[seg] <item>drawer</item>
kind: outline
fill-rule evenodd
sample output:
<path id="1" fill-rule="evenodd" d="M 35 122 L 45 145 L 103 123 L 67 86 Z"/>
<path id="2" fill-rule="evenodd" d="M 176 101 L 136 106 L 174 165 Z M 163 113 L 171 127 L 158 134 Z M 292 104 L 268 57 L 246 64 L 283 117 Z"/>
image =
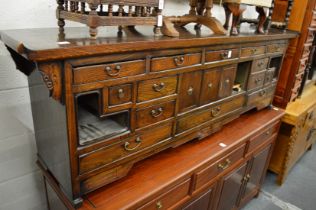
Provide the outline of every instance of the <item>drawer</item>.
<path id="1" fill-rule="evenodd" d="M 311 25 L 309 26 L 313 27 L 316 27 L 316 11 L 313 11 L 313 17 L 312 15 Z"/>
<path id="2" fill-rule="evenodd" d="M 241 56 L 239 57 L 246 57 L 260 55 L 264 54 L 266 50 L 266 47 L 264 46 L 257 46 L 259 47 L 254 47 L 242 48 L 241 51 Z"/>
<path id="3" fill-rule="evenodd" d="M 163 195 L 161 195 L 157 198 L 150 202 L 139 208 L 141 210 L 155 210 L 160 209 L 158 210 L 169 209 L 174 209 L 177 205 L 179 203 L 185 199 L 189 197 L 190 179 L 187 179 L 187 180 L 176 186 L 172 188 L 172 189 L 165 193 L 159 193 Z"/>
<path id="4" fill-rule="evenodd" d="M 226 49 L 228 50 L 211 51 L 206 52 L 205 56 L 205 60 L 206 64 L 208 62 L 222 61 L 237 58 L 239 57 L 239 49 Z"/>
<path id="5" fill-rule="evenodd" d="M 267 53 L 283 53 L 285 51 L 286 47 L 286 45 L 284 44 L 270 44 L 272 45 L 267 45 Z"/>
<path id="6" fill-rule="evenodd" d="M 177 132 L 178 134 L 190 129 L 198 126 L 202 124 L 215 118 L 221 117 L 231 112 L 239 109 L 242 108 L 245 102 L 245 98 L 244 95 L 239 95 L 227 101 L 226 101 L 221 104 L 214 106 L 211 108 L 201 111 L 194 112 L 187 115 L 181 118 L 177 121 Z"/>
<path id="7" fill-rule="evenodd" d="M 254 136 L 250 138 L 249 143 L 248 149 L 247 153 L 253 152 L 255 149 L 266 141 L 270 139 L 273 135 L 277 134 L 278 130 L 278 124 L 274 124 L 274 125 L 267 128 L 260 132 Z"/>
<path id="8" fill-rule="evenodd" d="M 212 181 L 215 177 L 223 172 L 228 171 L 234 164 L 243 159 L 244 154 L 245 152 L 246 144 L 245 144 L 240 147 L 236 149 L 232 152 L 219 160 L 208 167 L 200 171 L 195 174 L 195 178 L 196 182 L 194 190 L 198 190 L 202 188 L 204 186 Z"/>
<path id="9" fill-rule="evenodd" d="M 114 79 L 119 78 L 136 75 L 143 74 L 144 74 L 146 69 L 146 65 L 145 60 L 136 60 L 134 61 L 121 62 L 98 65 L 82 67 L 75 68 L 74 71 L 74 82 L 75 84 L 79 84 L 100 81 L 110 79 Z"/>
<path id="10" fill-rule="evenodd" d="M 262 71 L 260 72 L 254 73 L 250 75 L 248 83 L 248 90 L 250 90 L 262 88 L 262 87 L 264 83 L 266 72 L 267 71 Z"/>
<path id="11" fill-rule="evenodd" d="M 315 35 L 316 29 L 314 28 L 310 28 L 309 27 L 308 32 L 306 43 L 313 43 L 313 42 Z"/>
<path id="12" fill-rule="evenodd" d="M 270 85 L 273 81 L 275 77 L 275 68 L 272 68 L 267 71 L 266 72 L 265 76 L 264 83 L 265 86 Z"/>
<path id="13" fill-rule="evenodd" d="M 136 113 L 136 127 L 139 128 L 152 124 L 156 123 L 163 120 L 170 118 L 174 116 L 175 102 L 176 101 L 170 101 L 172 102 L 163 103 L 153 106 L 142 109 L 137 110 Z"/>
<path id="14" fill-rule="evenodd" d="M 147 80 L 139 82 L 138 85 L 138 92 L 137 101 L 140 102 L 162 97 L 170 95 L 175 94 L 177 89 L 177 80 L 178 82 L 177 76 L 174 76 L 170 77 L 165 77 L 151 80 Z"/>
<path id="15" fill-rule="evenodd" d="M 308 58 L 310 54 L 310 51 L 312 47 L 312 43 L 306 43 L 305 45 L 304 43 L 303 53 L 302 54 L 302 58 Z"/>
<path id="16" fill-rule="evenodd" d="M 79 157 L 79 166 L 80 174 L 82 174 L 89 171 L 111 163 L 120 160 L 133 156 L 140 152 L 150 148 L 155 150 L 155 146 L 159 144 L 164 142 L 165 140 L 170 138 L 172 131 L 172 126 L 170 122 L 169 124 L 155 127 L 147 131 L 137 133 L 136 136 L 129 139 L 125 141 L 121 141 L 117 143 L 108 146 L 91 153 L 85 154 Z"/>
<path id="17" fill-rule="evenodd" d="M 109 93 L 108 97 L 109 103 L 110 106 L 123 104 L 126 103 L 131 102 L 132 98 L 132 85 L 130 84 L 124 84 L 126 85 L 122 85 L 111 87 L 109 89 Z"/>
<path id="18" fill-rule="evenodd" d="M 219 98 L 224 98 L 230 96 L 232 96 L 231 95 L 233 91 L 233 87 L 235 80 L 236 76 L 237 66 L 235 65 L 230 65 L 232 66 L 227 66 L 223 68 L 220 81 L 218 95 Z"/>
<path id="19" fill-rule="evenodd" d="M 201 64 L 201 53 L 196 53 L 192 54 L 188 54 L 172 56 L 168 57 L 164 57 L 154 58 L 151 60 L 151 70 L 152 72 L 156 72 L 161 71 L 174 69 L 192 66 L 194 65 Z"/>
<path id="20" fill-rule="evenodd" d="M 252 72 L 256 72 L 261 71 L 267 69 L 269 60 L 269 58 L 266 58 L 262 59 L 258 59 L 253 61 L 252 70 Z"/>
<path id="21" fill-rule="evenodd" d="M 214 68 L 216 69 L 212 69 L 204 71 L 202 78 L 202 83 L 200 101 L 200 105 L 208 104 L 209 103 L 216 100 L 218 96 L 219 85 L 221 76 L 221 69 L 219 68 Z"/>
<path id="22" fill-rule="evenodd" d="M 272 86 L 265 88 L 255 92 L 248 95 L 248 100 L 247 105 L 250 106 L 257 106 L 258 109 L 261 109 L 269 105 L 271 102 L 273 98 L 275 87 L 275 85 L 272 85 Z"/>

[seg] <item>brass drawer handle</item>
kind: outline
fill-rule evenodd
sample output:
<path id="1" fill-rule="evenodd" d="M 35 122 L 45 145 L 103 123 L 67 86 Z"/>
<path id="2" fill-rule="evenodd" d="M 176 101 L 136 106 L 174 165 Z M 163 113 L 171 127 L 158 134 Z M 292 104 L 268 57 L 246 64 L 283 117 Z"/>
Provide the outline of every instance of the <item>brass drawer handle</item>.
<path id="1" fill-rule="evenodd" d="M 124 98 L 125 94 L 123 89 L 120 88 L 118 91 L 118 98 L 120 99 Z"/>
<path id="2" fill-rule="evenodd" d="M 177 66 L 180 66 L 184 64 L 185 60 L 184 56 L 179 56 L 181 57 L 176 57 L 175 56 L 174 61 Z"/>
<path id="3" fill-rule="evenodd" d="M 256 84 L 258 84 L 263 80 L 260 78 L 256 78 L 255 81 Z"/>
<path id="4" fill-rule="evenodd" d="M 258 67 L 262 67 L 264 64 L 263 60 L 262 62 L 261 60 L 258 64 Z"/>
<path id="5" fill-rule="evenodd" d="M 226 79 L 225 82 L 226 84 L 230 84 L 230 79 Z"/>
<path id="6" fill-rule="evenodd" d="M 189 89 L 187 91 L 188 95 L 191 96 L 193 95 L 194 89 L 193 87 L 189 87 Z"/>
<path id="7" fill-rule="evenodd" d="M 158 209 L 162 209 L 163 207 L 162 202 L 160 201 L 156 203 L 156 208 Z"/>
<path id="8" fill-rule="evenodd" d="M 160 84 L 154 84 L 153 87 L 154 91 L 159 92 L 163 89 L 165 88 L 165 83 L 161 82 Z"/>
<path id="9" fill-rule="evenodd" d="M 263 90 L 262 91 L 261 90 L 259 94 L 261 97 L 265 96 L 266 92 L 267 91 Z"/>
<path id="10" fill-rule="evenodd" d="M 220 54 L 222 59 L 228 59 L 229 57 L 229 51 L 226 51 Z"/>
<path id="11" fill-rule="evenodd" d="M 251 53 L 254 54 L 258 51 L 256 50 L 258 49 L 254 48 L 252 50 L 251 48 Z"/>
<path id="12" fill-rule="evenodd" d="M 251 177 L 250 174 L 248 174 L 242 179 L 246 182 L 250 182 L 249 181 Z"/>
<path id="13" fill-rule="evenodd" d="M 163 113 L 163 108 L 161 107 L 156 110 L 151 110 L 151 113 L 152 117 L 156 118 L 162 115 Z"/>
<path id="14" fill-rule="evenodd" d="M 221 112 L 221 107 L 215 107 L 217 108 L 213 108 L 211 111 L 212 116 L 215 117 L 219 116 Z"/>
<path id="15" fill-rule="evenodd" d="M 227 169 L 230 165 L 231 164 L 231 160 L 230 159 L 226 159 L 225 162 L 226 163 L 221 164 L 223 163 L 218 164 L 218 168 L 222 170 L 223 170 Z"/>
<path id="16" fill-rule="evenodd" d="M 268 132 L 267 130 L 265 134 L 268 136 L 272 133 L 268 130 Z"/>
<path id="17" fill-rule="evenodd" d="M 121 66 L 119 65 L 117 65 L 114 69 L 114 70 L 109 66 L 105 67 L 105 70 L 109 76 L 113 76 L 111 77 L 117 76 L 119 75 L 121 70 Z"/>
<path id="18" fill-rule="evenodd" d="M 212 88 L 213 86 L 212 82 L 211 84 L 210 82 L 208 85 L 208 88 Z"/>
<path id="19" fill-rule="evenodd" d="M 128 151 L 134 151 L 135 150 L 141 145 L 142 141 L 140 137 L 137 137 L 135 141 L 137 144 L 134 148 L 129 148 L 130 143 L 129 142 L 125 142 L 124 147 L 125 150 Z"/>

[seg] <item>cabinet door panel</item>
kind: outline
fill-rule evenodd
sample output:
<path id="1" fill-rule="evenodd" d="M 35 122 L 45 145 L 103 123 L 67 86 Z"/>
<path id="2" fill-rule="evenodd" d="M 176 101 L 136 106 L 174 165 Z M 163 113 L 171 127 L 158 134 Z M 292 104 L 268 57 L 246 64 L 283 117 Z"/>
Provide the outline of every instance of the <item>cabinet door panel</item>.
<path id="1" fill-rule="evenodd" d="M 206 192 L 190 203 L 181 209 L 184 210 L 206 210 L 210 209 L 210 206 L 213 198 L 212 194 L 213 196 L 214 187 L 213 187 Z"/>
<path id="2" fill-rule="evenodd" d="M 198 106 L 199 101 L 200 89 L 201 88 L 202 72 L 200 71 L 196 72 L 187 73 L 183 74 L 180 87 L 179 98 L 179 112 L 182 112 L 194 107 Z"/>
<path id="3" fill-rule="evenodd" d="M 243 183 L 243 179 L 246 169 L 247 164 L 246 163 L 240 167 L 224 177 L 222 188 L 220 194 L 220 199 L 218 205 L 218 210 L 230 210 L 236 207 L 241 188 Z"/>
<path id="4" fill-rule="evenodd" d="M 201 105 L 203 105 L 211 102 L 217 99 L 218 94 L 218 90 L 221 72 L 220 69 L 213 69 L 211 70 L 205 71 L 203 75 L 203 79 L 201 91 Z"/>
<path id="5" fill-rule="evenodd" d="M 230 96 L 232 93 L 232 91 L 236 74 L 236 66 L 228 66 L 230 67 L 225 67 L 223 70 L 220 83 L 219 92 L 219 98 L 222 98 Z"/>

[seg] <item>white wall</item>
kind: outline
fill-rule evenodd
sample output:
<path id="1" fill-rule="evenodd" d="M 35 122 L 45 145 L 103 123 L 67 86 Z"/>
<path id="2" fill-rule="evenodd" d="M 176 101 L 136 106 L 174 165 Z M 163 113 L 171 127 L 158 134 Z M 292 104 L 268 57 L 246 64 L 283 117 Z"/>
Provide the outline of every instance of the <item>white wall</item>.
<path id="1" fill-rule="evenodd" d="M 45 198 L 41 176 L 35 163 L 36 159 L 36 148 L 34 136 L 32 119 L 27 81 L 26 76 L 16 70 L 14 64 L 9 55 L 2 42 L 0 40 L 0 210 L 46 210 Z M 27 28 L 56 27 L 55 10 L 56 4 L 56 0 L 34 0 L 30 1 L 20 0 L 6 1 L 0 8 L 0 30 Z M 177 0 L 172 3 L 172 0 L 166 0 L 166 8 L 165 13 L 173 15 L 180 14 L 184 14 L 188 9 L 188 4 L 182 0 Z M 223 22 L 224 17 L 223 8 L 217 7 L 213 9 L 213 14 Z M 72 26 L 78 26 L 79 24 L 67 22 L 67 27 Z M 253 9 L 247 13 L 253 14 Z"/>

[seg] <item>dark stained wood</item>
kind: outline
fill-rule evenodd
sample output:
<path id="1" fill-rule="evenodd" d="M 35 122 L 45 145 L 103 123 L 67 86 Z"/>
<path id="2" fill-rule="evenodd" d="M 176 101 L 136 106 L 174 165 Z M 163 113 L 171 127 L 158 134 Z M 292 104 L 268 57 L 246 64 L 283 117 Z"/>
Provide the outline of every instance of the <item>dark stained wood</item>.
<path id="1" fill-rule="evenodd" d="M 214 68 L 206 71 L 204 71 L 203 75 L 201 91 L 201 96 L 200 101 L 201 105 L 207 104 L 211 102 L 216 100 L 218 97 L 218 93 L 221 74 L 221 69 L 217 68 Z"/>
<path id="2" fill-rule="evenodd" d="M 109 106 L 122 104 L 126 103 L 131 102 L 132 98 L 132 85 L 130 84 L 126 84 L 124 85 L 123 85 L 111 87 L 110 88 L 108 96 L 109 96 Z"/>
<path id="3" fill-rule="evenodd" d="M 212 188 L 207 191 L 207 192 L 196 199 L 189 204 L 183 207 L 182 210 L 198 210 L 196 209 L 203 210 L 208 210 L 213 199 L 213 195 L 215 190 L 216 189 Z"/>
<path id="4" fill-rule="evenodd" d="M 269 59 L 270 58 L 265 58 L 263 59 L 258 59 L 253 62 L 252 68 L 252 72 L 256 72 L 259 71 L 264 70 L 268 67 Z"/>
<path id="5" fill-rule="evenodd" d="M 222 73 L 220 82 L 219 86 L 219 90 L 218 97 L 221 98 L 227 97 L 231 95 L 236 75 L 236 72 L 237 68 L 234 64 L 234 66 L 230 66 L 224 67 Z"/>
<path id="6" fill-rule="evenodd" d="M 205 57 L 205 62 L 213 62 L 217 61 L 226 60 L 237 58 L 239 57 L 239 49 L 226 49 L 228 50 L 211 51 L 206 52 Z"/>
<path id="7" fill-rule="evenodd" d="M 255 47 L 245 48 L 241 49 L 241 53 L 240 57 L 245 57 L 254 56 L 258 55 L 263 54 L 266 52 L 266 48 L 262 46 L 260 47 Z"/>

